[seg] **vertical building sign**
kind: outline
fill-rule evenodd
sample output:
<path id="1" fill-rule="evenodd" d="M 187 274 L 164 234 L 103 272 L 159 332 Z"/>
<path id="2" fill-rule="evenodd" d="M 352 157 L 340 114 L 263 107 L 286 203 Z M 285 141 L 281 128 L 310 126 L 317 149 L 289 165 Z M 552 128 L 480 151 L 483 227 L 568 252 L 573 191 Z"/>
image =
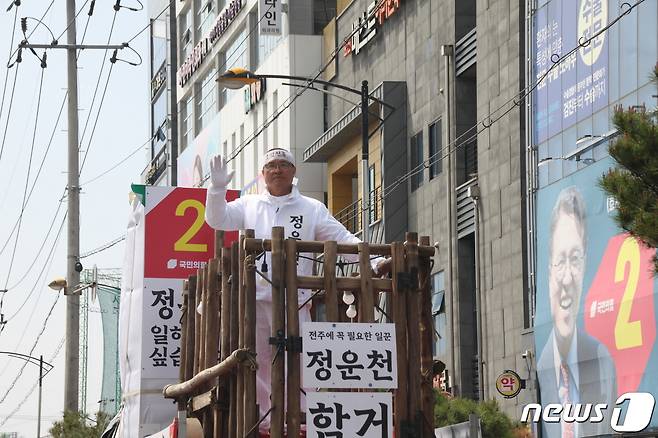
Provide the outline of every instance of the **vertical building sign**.
<path id="1" fill-rule="evenodd" d="M 282 0 L 259 0 L 260 33 L 263 35 L 281 35 L 282 29 Z"/>

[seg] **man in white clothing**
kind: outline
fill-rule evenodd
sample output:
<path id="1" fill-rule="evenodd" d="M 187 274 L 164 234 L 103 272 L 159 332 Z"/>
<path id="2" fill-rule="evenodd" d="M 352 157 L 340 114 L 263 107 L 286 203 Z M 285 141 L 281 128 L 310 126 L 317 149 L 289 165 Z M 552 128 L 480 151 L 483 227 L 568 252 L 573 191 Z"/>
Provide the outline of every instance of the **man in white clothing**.
<path id="1" fill-rule="evenodd" d="M 267 190 L 263 194 L 247 195 L 227 203 L 225 199 L 227 187 L 233 176 L 233 172 L 228 172 L 226 161 L 220 156 L 216 156 L 211 159 L 211 183 L 207 191 L 205 220 L 210 226 L 219 230 L 234 230 L 253 229 L 256 238 L 263 239 L 271 238 L 271 229 L 276 226 L 283 227 L 285 237 L 300 240 L 335 241 L 345 243 L 359 243 L 359 239 L 351 233 L 331 215 L 324 204 L 314 199 L 301 195 L 293 182 L 296 171 L 294 156 L 287 150 L 278 148 L 268 151 L 263 158 L 262 172 Z M 260 366 L 257 372 L 257 398 L 262 414 L 269 410 L 270 378 L 272 347 L 268 342 L 271 332 L 271 285 L 258 275 L 256 288 L 257 312 L 256 343 L 257 360 Z M 375 275 L 384 275 L 388 270 L 390 265 L 383 257 L 372 261 Z M 311 275 L 313 261 L 301 258 L 298 262 L 298 275 Z M 311 321 L 309 303 L 299 311 L 300 324 Z M 299 304 L 306 303 L 310 295 L 309 291 L 299 289 Z M 269 430 L 269 417 L 260 424 L 260 431 Z M 269 255 L 265 261 L 270 265 Z M 345 257 L 356 261 L 356 257 Z"/>

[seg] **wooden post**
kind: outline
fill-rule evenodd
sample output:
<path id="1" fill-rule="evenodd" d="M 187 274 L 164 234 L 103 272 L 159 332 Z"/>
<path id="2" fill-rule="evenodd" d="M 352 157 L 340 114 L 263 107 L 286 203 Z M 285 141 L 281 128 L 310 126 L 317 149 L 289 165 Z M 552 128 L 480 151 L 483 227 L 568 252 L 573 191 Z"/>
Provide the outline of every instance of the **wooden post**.
<path id="1" fill-rule="evenodd" d="M 406 272 L 411 275 L 410 280 L 412 281 L 404 292 L 407 298 L 407 331 L 408 339 L 413 341 L 408 343 L 407 347 L 408 351 L 408 392 L 409 396 L 408 403 L 409 408 L 408 413 L 410 421 L 414 421 L 419 418 L 420 408 L 421 369 L 420 364 L 420 298 L 418 284 L 418 238 L 417 233 L 407 231 L 406 236 L 405 249 L 407 264 Z M 415 426 L 420 427 L 417 423 Z"/>
<path id="2" fill-rule="evenodd" d="M 360 304 L 359 321 L 365 323 L 369 323 L 374 322 L 374 295 L 372 281 L 372 270 L 370 262 L 370 252 L 368 243 L 361 242 L 358 245 L 360 257 L 359 260 L 361 288 L 358 298 Z"/>
<path id="3" fill-rule="evenodd" d="M 272 227 L 272 234 L 272 337 L 276 338 L 285 336 L 285 319 L 284 260 L 284 227 Z M 285 352 L 279 352 L 277 346 L 273 344 L 273 361 L 271 369 L 271 381 L 272 391 L 271 400 L 272 406 L 270 434 L 271 438 L 283 438 L 284 416 L 285 409 L 284 400 Z"/>
<path id="4" fill-rule="evenodd" d="M 404 279 L 402 277 L 405 273 L 404 247 L 402 243 L 398 242 L 394 242 L 391 249 L 392 255 L 393 271 L 392 292 L 393 300 L 392 307 L 393 319 L 395 323 L 396 335 L 397 362 L 398 374 L 398 388 L 395 392 L 394 401 L 394 424 L 396 437 L 402 437 L 402 422 L 408 421 L 408 392 L 407 383 L 408 369 L 407 362 L 406 303 L 406 290 L 400 286 Z"/>
<path id="5" fill-rule="evenodd" d="M 241 308 L 239 275 L 240 267 L 239 249 L 240 245 L 239 242 L 233 242 L 231 250 L 231 279 L 232 303 L 232 309 L 235 311 L 231 313 L 232 327 L 236 329 L 232 334 L 231 344 L 233 349 L 242 348 L 243 314 L 243 308 Z M 236 385 L 234 401 L 236 413 L 235 412 L 237 435 L 239 437 L 243 437 L 244 413 L 244 403 L 243 378 L 242 369 L 238 368 L 236 375 Z"/>
<path id="6" fill-rule="evenodd" d="M 194 370 L 193 375 L 198 373 L 200 369 L 202 357 L 201 356 L 201 345 L 203 333 L 202 319 L 200 314 L 197 311 L 202 300 L 203 296 L 203 275 L 201 269 L 197 269 L 196 296 L 196 300 L 193 311 L 195 324 L 195 335 L 194 358 Z"/>
<path id="7" fill-rule="evenodd" d="M 324 244 L 324 286 L 325 292 L 326 320 L 329 322 L 339 322 L 339 317 L 338 292 L 336 284 L 336 272 L 337 250 L 337 242 L 333 241 L 326 241 Z"/>
<path id="8" fill-rule="evenodd" d="M 179 382 L 183 382 L 187 380 L 186 377 L 187 347 L 187 327 L 188 311 L 189 307 L 188 303 L 189 295 L 189 280 L 185 280 L 182 296 L 181 319 L 181 327 L 180 350 Z"/>
<path id="9" fill-rule="evenodd" d="M 222 361 L 226 359 L 233 350 L 231 350 L 231 294 L 229 280 L 231 270 L 230 249 L 222 248 L 221 267 L 221 331 L 220 356 Z M 228 408 L 225 415 L 225 424 L 219 434 L 216 434 L 215 438 L 222 438 L 226 436 L 235 436 L 235 416 L 229 407 L 235 405 L 231 395 L 231 389 L 234 388 L 235 382 L 234 375 L 230 375 L 227 379 L 221 379 L 218 391 L 218 401 L 223 409 Z"/>
<path id="10" fill-rule="evenodd" d="M 296 262 L 297 252 L 297 247 L 295 239 L 288 239 L 285 241 L 286 277 L 286 298 L 287 320 L 287 334 L 290 340 L 299 337 L 300 331 L 299 321 L 297 277 L 297 266 Z M 300 407 L 300 383 L 301 375 L 300 352 L 292 348 L 288 350 L 287 389 L 287 432 L 289 437 L 299 437 L 301 420 Z"/>
<path id="11" fill-rule="evenodd" d="M 208 262 L 208 302 L 207 325 L 208 329 L 205 354 L 206 358 L 206 369 L 211 368 L 219 362 L 219 333 L 221 321 L 219 296 L 220 292 L 218 259 L 214 258 Z M 224 415 L 219 410 L 217 403 L 213 403 L 209 413 L 209 420 L 213 425 L 213 430 L 220 428 Z M 218 379 L 214 379 L 209 386 L 210 389 L 216 391 Z"/>
<path id="12" fill-rule="evenodd" d="M 215 230 L 214 233 L 214 258 L 216 259 L 220 259 L 222 253 L 222 249 L 224 245 L 224 231 L 222 230 Z"/>
<path id="13" fill-rule="evenodd" d="M 245 289 L 244 298 L 245 306 L 244 319 L 245 323 L 244 332 L 245 347 L 251 352 L 256 354 L 256 277 L 255 254 L 246 251 L 243 246 L 242 251 L 246 255 L 242 262 L 244 266 L 244 285 Z M 251 430 L 258 420 L 259 414 L 257 410 L 256 387 L 256 370 L 249 367 L 244 367 L 245 417 L 245 432 Z M 254 238 L 254 230 L 245 230 L 245 238 Z M 245 438 L 255 438 L 257 435 L 257 430 L 255 430 Z"/>
<path id="14" fill-rule="evenodd" d="M 419 268 L 420 298 L 420 337 L 421 359 L 421 408 L 423 417 L 422 436 L 433 436 L 434 432 L 434 397 L 432 385 L 433 377 L 433 355 L 432 351 L 433 339 L 433 331 L 430 265 L 430 258 L 426 256 L 420 259 Z M 422 236 L 419 243 L 423 246 L 430 246 L 430 241 L 429 236 Z"/>
<path id="15" fill-rule="evenodd" d="M 186 346 L 185 380 L 189 380 L 194 376 L 195 362 L 195 354 L 196 324 L 195 312 L 196 294 L 196 276 L 189 276 L 188 281 L 188 306 L 186 322 L 186 327 L 187 337 L 185 346 Z"/>

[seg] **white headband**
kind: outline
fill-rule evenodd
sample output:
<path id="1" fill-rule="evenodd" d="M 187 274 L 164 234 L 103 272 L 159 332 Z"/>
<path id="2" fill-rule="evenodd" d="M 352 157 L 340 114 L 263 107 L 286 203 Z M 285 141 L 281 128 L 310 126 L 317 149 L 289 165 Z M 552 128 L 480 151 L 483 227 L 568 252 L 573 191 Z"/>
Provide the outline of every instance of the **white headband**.
<path id="1" fill-rule="evenodd" d="M 263 158 L 263 163 L 262 167 L 273 161 L 277 160 L 281 160 L 286 161 L 295 166 L 295 161 L 294 157 L 290 151 L 283 149 L 277 148 L 268 151 Z"/>

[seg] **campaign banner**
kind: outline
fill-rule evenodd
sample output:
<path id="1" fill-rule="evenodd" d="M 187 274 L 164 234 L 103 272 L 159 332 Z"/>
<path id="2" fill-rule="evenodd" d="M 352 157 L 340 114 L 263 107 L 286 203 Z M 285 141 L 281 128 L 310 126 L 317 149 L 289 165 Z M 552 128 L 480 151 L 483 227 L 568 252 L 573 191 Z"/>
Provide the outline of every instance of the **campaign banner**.
<path id="1" fill-rule="evenodd" d="M 397 367 L 395 325 L 391 323 L 368 324 L 364 323 L 342 323 L 308 322 L 302 324 L 303 352 L 303 386 L 319 388 L 397 388 Z"/>
<path id="2" fill-rule="evenodd" d="M 610 433 L 611 415 L 619 397 L 627 393 L 648 392 L 658 397 L 658 349 L 656 345 L 656 294 L 658 283 L 652 272 L 652 257 L 657 253 L 618 228 L 614 221 L 617 203 L 599 188 L 596 180 L 614 164 L 608 157 L 539 190 L 537 200 L 537 274 L 535 336 L 539 390 L 542 407 L 554 402 L 562 406 L 606 404 L 603 422 L 544 423 L 545 437 L 582 436 Z M 658 416 L 654 414 L 650 424 L 658 426 Z"/>
<path id="3" fill-rule="evenodd" d="M 146 186 L 145 204 L 146 224 L 145 243 L 144 276 L 150 278 L 171 278 L 184 279 L 196 274 L 197 269 L 205 267 L 208 260 L 214 257 L 214 231 L 205 221 L 206 188 L 162 187 Z M 225 232 L 224 242 L 227 247 L 238 238 L 238 231 Z M 235 200 L 240 194 L 235 190 L 228 190 L 226 197 L 227 201 Z"/>
<path id="4" fill-rule="evenodd" d="M 608 24 L 610 17 L 608 0 L 550 0 L 537 9 L 533 15 L 532 48 L 532 57 L 533 79 L 536 84 L 533 102 L 534 144 L 540 143 L 584 119 L 608 105 L 608 68 L 608 34 L 604 32 L 584 45 L 587 41 Z M 558 60 L 581 42 L 583 46 L 556 65 Z"/>
<path id="5" fill-rule="evenodd" d="M 306 412 L 308 437 L 352 437 L 375 438 L 389 437 L 393 436 L 393 426 L 392 393 L 347 393 L 343 392 L 335 393 L 309 392 L 306 397 L 307 408 Z"/>

